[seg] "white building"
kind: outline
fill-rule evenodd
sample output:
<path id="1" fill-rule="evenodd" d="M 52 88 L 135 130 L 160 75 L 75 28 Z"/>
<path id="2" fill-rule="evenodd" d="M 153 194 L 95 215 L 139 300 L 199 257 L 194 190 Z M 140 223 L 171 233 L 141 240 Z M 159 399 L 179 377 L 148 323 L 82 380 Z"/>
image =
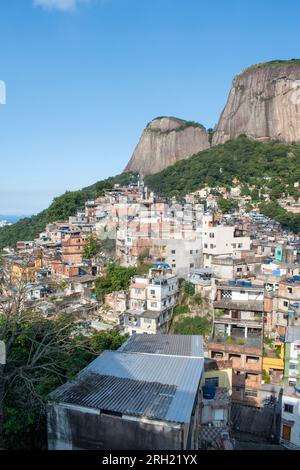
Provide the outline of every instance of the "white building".
<path id="1" fill-rule="evenodd" d="M 178 280 L 177 276 L 165 270 L 159 270 L 151 269 L 149 276 L 136 276 L 132 278 L 129 293 L 129 308 L 120 318 L 120 324 L 125 333 L 133 334 L 136 333 L 147 333 L 154 334 L 159 332 L 164 333 L 168 332 L 174 308 L 177 304 L 178 284 Z"/>
<path id="2" fill-rule="evenodd" d="M 203 248 L 203 261 L 204 267 L 210 267 L 212 258 L 213 256 L 226 255 L 231 255 L 235 252 L 241 250 L 250 250 L 250 237 L 245 237 L 241 236 L 234 226 L 220 225 L 214 224 L 213 215 L 203 215 L 203 234 L 202 238 Z"/>
<path id="3" fill-rule="evenodd" d="M 281 442 L 286 448 L 291 449 L 300 450 L 300 388 L 297 393 L 297 389 L 293 387 L 285 387 L 282 398 L 281 435 Z"/>

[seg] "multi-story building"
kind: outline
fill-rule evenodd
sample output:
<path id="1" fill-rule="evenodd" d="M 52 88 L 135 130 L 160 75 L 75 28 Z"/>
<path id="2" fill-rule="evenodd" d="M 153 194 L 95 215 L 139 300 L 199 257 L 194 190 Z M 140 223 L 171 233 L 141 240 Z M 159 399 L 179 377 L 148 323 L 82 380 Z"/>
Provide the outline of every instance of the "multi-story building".
<path id="1" fill-rule="evenodd" d="M 213 257 L 219 255 L 232 255 L 235 251 L 244 250 L 250 250 L 250 237 L 246 236 L 234 226 L 221 225 L 216 223 L 213 215 L 204 215 L 203 218 L 202 238 L 203 248 L 203 262 L 205 267 L 211 267 L 211 262 Z"/>
<path id="2" fill-rule="evenodd" d="M 178 286 L 178 279 L 176 275 L 172 274 L 171 270 L 155 269 L 151 269 L 148 276 L 135 276 L 132 280 L 129 291 L 129 308 L 120 318 L 120 324 L 126 333 L 155 333 L 159 332 L 164 333 L 168 332 L 174 308 L 177 304 Z"/>
<path id="3" fill-rule="evenodd" d="M 86 241 L 82 237 L 79 230 L 78 232 L 74 231 L 69 237 L 62 242 L 63 262 L 68 263 L 81 263 L 82 259 L 83 249 Z"/>
<path id="4" fill-rule="evenodd" d="M 256 404 L 260 403 L 259 391 L 262 378 L 263 334 L 264 288 L 246 281 L 238 281 L 220 282 L 216 281 L 216 298 L 213 303 L 214 313 L 213 331 L 208 345 L 209 357 L 213 359 L 231 360 L 233 369 L 232 390 L 232 400 Z"/>
<path id="5" fill-rule="evenodd" d="M 285 355 L 284 359 L 285 363 L 284 372 L 284 384 L 291 386 L 296 386 L 300 389 L 300 326 L 288 327 L 286 336 L 285 341 Z"/>
<path id="6" fill-rule="evenodd" d="M 300 450 L 300 388 L 286 386 L 283 391 L 282 400 L 281 427 L 281 436 L 280 441 L 282 445 L 288 449 L 293 450 Z"/>

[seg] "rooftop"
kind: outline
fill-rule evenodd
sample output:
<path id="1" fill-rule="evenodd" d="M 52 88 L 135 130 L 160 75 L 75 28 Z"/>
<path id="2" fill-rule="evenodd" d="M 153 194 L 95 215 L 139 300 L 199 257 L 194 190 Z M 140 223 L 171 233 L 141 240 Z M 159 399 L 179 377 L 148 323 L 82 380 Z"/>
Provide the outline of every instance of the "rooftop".
<path id="1" fill-rule="evenodd" d="M 137 334 L 132 336 L 120 347 L 119 352 L 137 352 L 149 354 L 153 354 L 196 357 L 203 357 L 203 341 L 201 336 L 191 335 L 166 335 L 158 334 L 154 335 L 144 334 Z"/>
<path id="2" fill-rule="evenodd" d="M 110 412 L 120 413 L 182 423 L 189 422 L 202 373 L 204 359 L 199 357 L 170 356 L 155 354 L 127 353 L 119 351 L 105 351 L 71 381 L 58 388 L 52 393 L 51 398 L 58 402 L 69 403 Z"/>

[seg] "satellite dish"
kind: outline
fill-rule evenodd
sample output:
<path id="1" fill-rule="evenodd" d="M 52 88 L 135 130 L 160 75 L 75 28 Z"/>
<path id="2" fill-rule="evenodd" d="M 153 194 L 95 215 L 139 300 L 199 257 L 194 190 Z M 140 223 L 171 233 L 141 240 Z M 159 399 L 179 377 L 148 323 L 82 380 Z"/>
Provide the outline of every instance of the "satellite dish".
<path id="1" fill-rule="evenodd" d="M 6 363 L 6 350 L 5 343 L 2 341 L 0 341 L 0 364 L 3 365 Z"/>

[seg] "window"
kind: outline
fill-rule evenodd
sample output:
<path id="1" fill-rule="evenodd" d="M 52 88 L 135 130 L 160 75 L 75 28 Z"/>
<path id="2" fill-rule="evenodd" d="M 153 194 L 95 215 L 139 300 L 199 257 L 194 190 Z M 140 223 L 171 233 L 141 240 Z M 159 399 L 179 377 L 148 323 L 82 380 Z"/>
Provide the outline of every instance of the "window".
<path id="1" fill-rule="evenodd" d="M 171 249 L 171 254 L 175 254 L 176 252 L 177 251 L 173 249 L 172 251 Z"/>
<path id="2" fill-rule="evenodd" d="M 151 307 L 157 307 L 157 302 L 152 302 L 150 303 Z"/>
<path id="3" fill-rule="evenodd" d="M 214 238 L 215 234 L 213 233 L 209 233 L 209 238 Z"/>
<path id="4" fill-rule="evenodd" d="M 208 248 L 208 244 L 206 243 L 204 244 L 204 248 L 208 249 L 206 248 Z"/>
<path id="5" fill-rule="evenodd" d="M 297 368 L 297 364 L 293 363 L 290 363 L 289 365 L 289 369 L 292 370 L 296 370 Z"/>
<path id="6" fill-rule="evenodd" d="M 224 418 L 224 410 L 222 409 L 214 409 L 213 412 L 213 419 L 217 421 L 222 421 Z"/>
<path id="7" fill-rule="evenodd" d="M 293 414 L 293 405 L 286 403 L 284 403 L 284 412 L 290 413 Z"/>
<path id="8" fill-rule="evenodd" d="M 291 287 L 288 288 L 288 293 L 292 294 L 293 291 Z"/>
<path id="9" fill-rule="evenodd" d="M 283 301 L 283 305 L 284 307 L 288 307 L 288 301 Z"/>
<path id="10" fill-rule="evenodd" d="M 257 397 L 257 392 L 256 390 L 246 389 L 245 390 L 245 396 L 252 397 Z"/>
<path id="11" fill-rule="evenodd" d="M 209 377 L 211 378 L 206 378 L 205 381 L 205 386 L 212 387 L 218 387 L 219 385 L 219 378 L 217 377 Z"/>
<path id="12" fill-rule="evenodd" d="M 190 268 L 194 268 L 194 263 L 190 263 Z"/>
<path id="13" fill-rule="evenodd" d="M 151 295 L 155 295 L 155 290 L 151 289 L 150 292 Z"/>
<path id="14" fill-rule="evenodd" d="M 234 242 L 232 245 L 233 248 L 236 248 L 236 244 Z"/>
<path id="15" fill-rule="evenodd" d="M 190 250 L 190 254 L 193 254 L 193 250 Z"/>
<path id="16" fill-rule="evenodd" d="M 242 242 L 241 244 L 240 242 L 238 245 L 238 248 L 242 248 L 243 246 Z"/>
<path id="17" fill-rule="evenodd" d="M 210 249 L 213 249 L 214 247 L 214 245 L 212 244 L 210 244 Z"/>

